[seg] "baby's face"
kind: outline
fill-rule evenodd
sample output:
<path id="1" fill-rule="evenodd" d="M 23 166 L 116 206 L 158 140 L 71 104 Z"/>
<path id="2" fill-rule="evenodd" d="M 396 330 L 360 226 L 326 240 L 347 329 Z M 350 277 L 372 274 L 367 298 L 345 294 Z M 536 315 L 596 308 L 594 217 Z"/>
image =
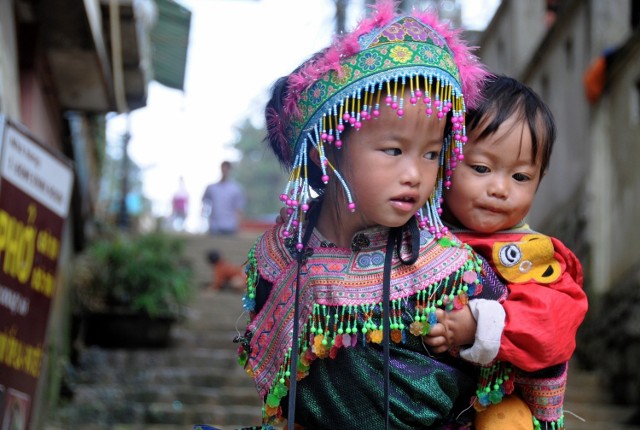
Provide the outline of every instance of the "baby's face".
<path id="1" fill-rule="evenodd" d="M 522 221 L 529 211 L 541 178 L 539 161 L 533 160 L 531 134 L 527 123 L 514 116 L 503 122 L 495 133 L 481 140 L 475 140 L 474 129 L 469 134 L 469 140 L 464 149 L 464 161 L 453 171 L 451 188 L 445 191 L 444 201 L 446 206 L 445 210 L 467 229 L 485 233 L 490 233 L 510 228 Z"/>

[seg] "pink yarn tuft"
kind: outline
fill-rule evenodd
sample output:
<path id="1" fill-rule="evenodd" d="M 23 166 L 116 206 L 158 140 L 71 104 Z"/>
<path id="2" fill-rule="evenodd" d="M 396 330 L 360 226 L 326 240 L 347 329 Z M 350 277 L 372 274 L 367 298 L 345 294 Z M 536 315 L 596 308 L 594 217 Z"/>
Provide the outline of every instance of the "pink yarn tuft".
<path id="1" fill-rule="evenodd" d="M 280 117 L 275 109 L 269 107 L 266 112 L 266 123 L 268 135 L 274 152 L 279 153 L 284 164 L 291 164 L 291 150 L 286 135 L 284 122 Z"/>
<path id="2" fill-rule="evenodd" d="M 354 31 L 336 39 L 332 46 L 316 58 L 309 61 L 299 70 L 289 77 L 290 90 L 285 102 L 288 112 L 297 117 L 300 113 L 297 106 L 299 94 L 308 88 L 321 77 L 331 70 L 341 73 L 340 60 L 356 54 L 360 51 L 358 40 L 361 35 L 370 33 L 374 28 L 384 26 L 397 17 L 396 10 L 399 2 L 392 0 L 382 0 L 371 6 L 373 11 L 371 17 L 362 19 Z M 462 89 L 467 107 L 471 108 L 476 107 L 480 100 L 480 84 L 489 74 L 485 67 L 472 52 L 476 48 L 469 47 L 460 37 L 461 30 L 450 28 L 448 24 L 441 22 L 435 13 L 427 11 L 421 11 L 413 10 L 412 15 L 430 26 L 443 37 L 453 54 L 454 60 L 460 73 Z"/>
<path id="3" fill-rule="evenodd" d="M 466 107 L 471 108 L 476 107 L 481 98 L 480 91 L 480 84 L 489 74 L 486 68 L 472 52 L 477 47 L 469 47 L 460 37 L 461 30 L 457 29 L 453 29 L 447 24 L 439 21 L 438 17 L 434 13 L 428 12 L 417 12 L 414 16 L 423 22 L 429 25 L 444 38 L 448 46 L 452 53 L 460 74 L 462 89 L 465 99 Z"/>

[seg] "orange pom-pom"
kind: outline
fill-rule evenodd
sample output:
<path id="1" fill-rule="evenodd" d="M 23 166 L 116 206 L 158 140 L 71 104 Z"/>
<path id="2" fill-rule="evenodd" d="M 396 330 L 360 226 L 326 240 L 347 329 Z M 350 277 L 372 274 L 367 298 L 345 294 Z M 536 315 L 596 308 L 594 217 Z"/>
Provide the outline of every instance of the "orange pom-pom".
<path id="1" fill-rule="evenodd" d="M 529 408 L 519 396 L 515 395 L 508 395 L 500 403 L 490 405 L 484 410 L 476 414 L 474 426 L 475 430 L 533 430 L 533 419 L 532 414 Z"/>

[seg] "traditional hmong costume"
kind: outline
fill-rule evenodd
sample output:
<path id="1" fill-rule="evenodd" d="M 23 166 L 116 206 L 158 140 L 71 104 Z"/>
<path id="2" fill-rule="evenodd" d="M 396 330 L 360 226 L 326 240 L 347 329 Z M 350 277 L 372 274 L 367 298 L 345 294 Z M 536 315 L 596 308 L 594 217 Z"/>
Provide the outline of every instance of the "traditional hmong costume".
<path id="1" fill-rule="evenodd" d="M 498 276 L 508 285 L 509 298 L 504 304 L 506 319 L 498 359 L 513 364 L 516 391 L 529 406 L 534 416 L 537 429 L 560 429 L 564 427 L 563 406 L 567 375 L 567 362 L 573 354 L 577 329 L 583 320 L 587 310 L 587 299 L 582 287 L 583 283 L 582 267 L 576 256 L 560 241 L 531 230 L 528 225 L 522 224 L 508 230 L 487 234 L 452 228 L 458 237 L 487 259 Z"/>
<path id="2" fill-rule="evenodd" d="M 435 308 L 455 309 L 470 300 L 499 307 L 505 291 L 472 251 L 451 236 L 440 220 L 442 188 L 448 186 L 452 171 L 462 158 L 462 147 L 466 139 L 465 120 L 466 106 L 477 100 L 477 85 L 487 73 L 453 31 L 431 14 L 417 11 L 398 17 L 390 0 L 376 5 L 373 15 L 274 86 L 274 94 L 266 109 L 268 140 L 275 154 L 290 173 L 290 181 L 280 197 L 289 210 L 288 222 L 263 234 L 249 255 L 248 288 L 244 303 L 252 316 L 245 334 L 239 339 L 241 360 L 255 380 L 258 391 L 264 400 L 264 426 L 269 426 L 287 417 L 290 430 L 296 422 L 310 429 L 440 429 L 465 419 L 458 414 L 468 406 L 480 372 L 483 395 L 502 398 L 508 377 L 501 366 L 478 369 L 449 354 L 434 358 L 420 340 L 436 322 Z M 314 214 L 319 213 L 310 204 L 315 192 L 321 196 L 329 179 L 343 190 L 348 210 L 355 211 L 358 201 L 326 153 L 338 151 L 348 126 L 354 132 L 379 116 L 381 101 L 401 120 L 407 103 L 422 105 L 426 115 L 434 115 L 449 123 L 440 156 L 440 170 L 435 188 L 424 207 L 402 227 L 369 229 L 355 236 L 352 250 L 332 247 L 315 229 Z M 318 155 L 318 163 L 311 161 L 310 152 Z"/>
<path id="3" fill-rule="evenodd" d="M 380 227 L 362 232 L 355 236 L 353 249 L 332 248 L 316 230 L 309 239 L 304 265 L 300 273 L 300 336 L 296 343 L 299 350 L 296 421 L 305 428 L 384 429 L 383 374 L 383 342 L 382 299 L 383 272 L 389 228 Z M 468 408 L 479 378 L 478 368 L 465 365 L 449 354 L 432 357 L 420 339 L 436 321 L 434 312 L 436 307 L 455 309 L 465 305 L 469 299 L 503 300 L 506 296 L 504 287 L 483 270 L 482 264 L 467 247 L 449 235 L 438 240 L 425 229 L 419 233 L 419 252 L 415 263 L 405 266 L 396 254 L 391 264 L 390 295 L 390 429 L 438 429 L 470 417 L 457 415 Z M 251 282 L 246 304 L 249 311 L 259 310 L 250 321 L 242 355 L 265 403 L 265 422 L 277 422 L 286 408 L 287 387 L 294 308 L 294 292 L 298 276 L 295 244 L 282 238 L 281 226 L 264 233 L 252 250 L 249 261 Z M 405 232 L 400 251 L 403 261 L 411 258 L 410 234 Z"/>

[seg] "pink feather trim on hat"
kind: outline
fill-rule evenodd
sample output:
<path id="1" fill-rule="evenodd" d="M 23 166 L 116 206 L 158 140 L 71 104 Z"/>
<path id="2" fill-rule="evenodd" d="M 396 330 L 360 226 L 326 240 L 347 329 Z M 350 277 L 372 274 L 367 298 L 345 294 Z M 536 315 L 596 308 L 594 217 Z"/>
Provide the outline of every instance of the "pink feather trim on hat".
<path id="1" fill-rule="evenodd" d="M 297 104 L 300 93 L 308 88 L 325 74 L 332 70 L 341 73 L 340 61 L 358 53 L 361 49 L 358 41 L 361 36 L 369 33 L 375 28 L 384 26 L 399 16 L 395 11 L 398 2 L 388 0 L 381 0 L 372 7 L 374 12 L 372 16 L 361 21 L 353 32 L 337 38 L 334 44 L 318 57 L 307 62 L 300 70 L 289 77 L 289 93 L 286 101 L 287 111 L 295 116 L 299 115 Z M 453 55 L 454 61 L 460 73 L 462 89 L 467 107 L 473 108 L 479 100 L 479 85 L 488 73 L 484 66 L 472 52 L 472 48 L 466 45 L 460 37 L 461 30 L 451 29 L 448 24 L 439 21 L 438 17 L 430 12 L 422 12 L 414 10 L 410 15 L 431 26 L 446 42 Z"/>

